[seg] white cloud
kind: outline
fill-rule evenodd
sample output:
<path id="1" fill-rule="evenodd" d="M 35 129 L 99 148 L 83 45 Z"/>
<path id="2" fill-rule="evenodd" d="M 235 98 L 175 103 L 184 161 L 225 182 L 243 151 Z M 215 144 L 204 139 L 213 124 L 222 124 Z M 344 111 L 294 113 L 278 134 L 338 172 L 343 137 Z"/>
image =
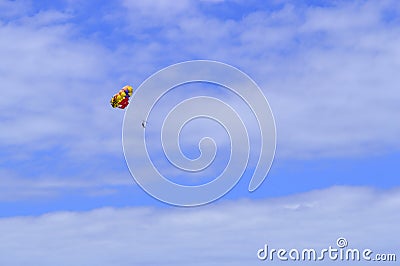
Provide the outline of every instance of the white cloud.
<path id="1" fill-rule="evenodd" d="M 35 13 L 28 2 L 12 1 L 0 1 L 0 7 L 2 18 L 0 25 L 0 77 L 2 81 L 0 104 L 0 147 L 7 155 L 7 160 L 15 164 L 33 159 L 33 153 L 38 151 L 51 153 L 54 147 L 64 150 L 60 159 L 73 158 L 83 165 L 104 155 L 119 156 L 122 150 L 121 139 L 122 113 L 109 107 L 108 100 L 120 84 L 131 83 L 135 86 L 159 69 L 172 63 L 192 59 L 213 59 L 232 64 L 247 73 L 262 87 L 270 102 L 277 124 L 278 156 L 285 157 L 355 156 L 399 151 L 400 124 L 398 123 L 400 95 L 397 86 L 400 82 L 398 73 L 400 48 L 398 20 L 385 18 L 387 10 L 397 13 L 400 7 L 396 1 L 365 1 L 349 4 L 340 1 L 327 7 L 299 6 L 288 4 L 277 10 L 258 10 L 228 19 L 222 14 L 208 13 L 201 8 L 208 4 L 218 8 L 214 3 L 187 1 L 178 1 L 173 5 L 166 1 L 123 1 L 121 5 L 109 11 L 106 17 L 88 15 L 88 21 L 76 20 L 75 13 L 56 10 L 44 10 Z M 112 26 L 107 39 L 96 38 L 97 19 Z M 70 1 L 68 10 L 74 10 L 75 1 Z M 23 180 L 30 178 L 27 170 Z M 18 179 L 17 183 L 30 184 Z"/>
<path id="2" fill-rule="evenodd" d="M 133 10 L 133 11 L 141 13 L 145 16 L 152 16 L 156 17 L 163 16 L 168 16 L 183 12 L 191 5 L 191 1 L 185 0 L 179 0 L 172 3 L 167 0 L 152 0 L 148 1 L 122 1 L 122 5 Z"/>
<path id="3" fill-rule="evenodd" d="M 75 29 L 67 20 L 71 15 L 53 11 L 42 11 L 32 17 L 26 16 L 15 21 L 0 26 L 0 55 L 2 59 L 0 66 L 0 75 L 2 79 L 2 96 L 0 100 L 2 127 L 0 134 L 0 144 L 9 147 L 22 147 L 21 151 L 28 152 L 50 149 L 56 145 L 72 148 L 70 153 L 81 153 L 97 147 L 99 153 L 119 152 L 115 143 L 119 139 L 106 137 L 113 134 L 115 128 L 119 128 L 121 117 L 119 113 L 98 106 L 107 106 L 113 84 L 107 74 L 108 68 L 107 61 L 111 61 L 110 66 L 114 63 L 109 53 L 100 45 L 83 39 L 76 42 Z M 98 144 L 100 141 L 104 144 L 101 150 Z"/>
<path id="4" fill-rule="evenodd" d="M 77 191 L 84 196 L 100 196 L 114 194 L 122 187 L 135 186 L 135 183 L 130 176 L 128 171 L 105 172 L 100 169 L 96 172 L 92 171 L 89 172 L 85 171 L 80 172 L 78 176 L 62 175 L 59 173 L 49 173 L 45 176 L 38 176 L 29 173 L 17 174 L 10 170 L 0 170 L 0 202 L 20 202 L 28 200 L 43 199 L 52 200 L 61 196 L 68 191 Z"/>
<path id="5" fill-rule="evenodd" d="M 339 156 L 398 150 L 400 127 L 394 121 L 400 111 L 397 104 L 400 96 L 396 89 L 399 48 L 398 27 L 383 20 L 384 13 L 393 2 L 384 4 L 372 1 L 353 4 L 340 2 L 330 7 L 298 7 L 288 4 L 276 11 L 260 10 L 244 15 L 242 19 L 236 20 L 204 14 L 201 7 L 190 1 L 181 1 L 173 5 L 163 1 L 127 1 L 122 3 L 126 10 L 117 9 L 111 12 L 123 12 L 116 16 L 109 15 L 117 21 L 123 21 L 122 28 L 128 36 L 147 29 L 149 24 L 156 23 L 158 27 L 150 31 L 152 36 L 120 42 L 114 52 L 106 48 L 103 44 L 84 37 L 77 38 L 77 32 L 86 28 L 84 24 L 75 24 L 69 20 L 74 14 L 51 10 L 19 18 L 17 23 L 11 22 L 0 26 L 0 50 L 2 61 L 0 71 L 3 81 L 3 96 L 0 100 L 1 114 L 5 129 L 0 132 L 0 143 L 12 145 L 23 145 L 41 142 L 41 148 L 46 142 L 50 146 L 62 141 L 74 142 L 72 153 L 118 152 L 119 134 L 113 133 L 120 128 L 121 114 L 104 108 L 109 100 L 110 88 L 115 86 L 114 72 L 127 77 L 128 70 L 139 81 L 168 64 L 187 59 L 202 58 L 221 60 L 234 65 L 251 75 L 263 88 L 273 109 L 278 125 L 279 154 L 290 157 Z M 15 99 L 21 99 L 25 103 L 18 109 L 25 113 L 22 117 L 15 113 Z M 99 140 L 109 147 L 104 151 L 99 150 Z M 355 19 L 353 13 L 361 14 Z M 166 24 L 164 18 L 171 18 Z M 132 33 L 129 27 L 136 29 Z"/>
<path id="6" fill-rule="evenodd" d="M 376 191 L 368 188 L 346 187 L 334 187 L 329 189 L 281 198 L 259 201 L 240 200 L 221 202 L 197 208 L 128 208 L 122 209 L 104 208 L 86 212 L 57 212 L 35 217 L 12 217 L 0 219 L 0 233 L 2 237 L 0 262 L 5 265 L 37 264 L 44 265 L 138 265 L 221 265 L 258 265 L 264 263 L 279 265 L 284 262 L 276 261 L 258 262 L 256 255 L 257 250 L 267 244 L 272 248 L 312 248 L 319 249 L 337 246 L 335 242 L 338 237 L 344 237 L 348 240 L 349 248 L 369 248 L 376 252 L 398 253 L 398 227 L 400 194 L 399 189 L 388 191 Z M 323 265 L 331 265 L 328 260 Z"/>
<path id="7" fill-rule="evenodd" d="M 180 14 L 150 37 L 151 42 L 162 44 L 152 51 L 155 58 L 162 58 L 169 62 L 198 58 L 214 59 L 233 64 L 252 76 L 255 81 L 261 85 L 272 106 L 278 126 L 279 155 L 286 157 L 357 156 L 365 154 L 376 154 L 398 151 L 400 144 L 397 137 L 400 133 L 399 124 L 394 122 L 400 111 L 395 103 L 399 101 L 400 95 L 395 86 L 400 82 L 395 72 L 400 63 L 398 59 L 400 51 L 399 29 L 396 21 L 389 22 L 386 17 L 388 9 L 398 10 L 398 3 L 391 1 L 383 2 L 368 1 L 349 3 L 342 1 L 326 7 L 298 6 L 287 4 L 277 10 L 260 10 L 244 15 L 241 19 L 235 20 L 206 14 L 198 7 L 193 5 L 189 14 Z M 138 27 L 140 23 L 131 26 Z"/>
<path id="8" fill-rule="evenodd" d="M 0 16 L 4 19 L 9 19 L 20 16 L 21 15 L 25 15 L 28 10 L 29 12 L 30 8 L 30 2 L 25 0 L 17 1 L 1 0 L 0 3 Z"/>

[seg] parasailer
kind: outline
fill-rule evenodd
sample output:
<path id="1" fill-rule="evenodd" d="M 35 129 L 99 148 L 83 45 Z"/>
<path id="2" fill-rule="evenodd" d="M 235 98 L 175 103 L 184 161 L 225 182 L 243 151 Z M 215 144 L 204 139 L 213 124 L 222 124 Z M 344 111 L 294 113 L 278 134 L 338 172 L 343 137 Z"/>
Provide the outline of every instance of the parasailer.
<path id="1" fill-rule="evenodd" d="M 110 102 L 112 107 L 115 108 L 125 109 L 128 105 L 129 103 L 129 99 L 133 92 L 133 88 L 131 86 L 127 85 L 126 85 L 117 93 L 111 98 Z"/>

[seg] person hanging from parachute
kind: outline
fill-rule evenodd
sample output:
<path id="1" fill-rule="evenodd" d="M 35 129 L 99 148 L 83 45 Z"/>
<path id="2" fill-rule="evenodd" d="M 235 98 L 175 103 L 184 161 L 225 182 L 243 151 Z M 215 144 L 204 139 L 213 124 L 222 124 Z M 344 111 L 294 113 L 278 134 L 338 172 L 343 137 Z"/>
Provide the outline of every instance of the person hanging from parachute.
<path id="1" fill-rule="evenodd" d="M 110 102 L 112 107 L 115 108 L 125 109 L 128 105 L 129 103 L 129 99 L 132 95 L 133 93 L 133 89 L 131 86 L 127 85 L 126 85 L 117 93 L 111 98 Z"/>

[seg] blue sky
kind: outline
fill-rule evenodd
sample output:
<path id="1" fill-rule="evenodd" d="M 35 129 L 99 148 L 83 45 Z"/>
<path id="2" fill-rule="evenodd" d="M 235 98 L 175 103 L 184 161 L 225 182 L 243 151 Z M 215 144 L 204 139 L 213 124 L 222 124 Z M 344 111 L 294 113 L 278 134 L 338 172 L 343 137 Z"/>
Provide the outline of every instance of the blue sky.
<path id="1" fill-rule="evenodd" d="M 34 254 L 44 253 L 47 245 L 37 245 L 37 250 L 28 250 L 18 232 L 29 234 L 28 243 L 35 246 L 36 241 L 45 241 L 60 228 L 71 228 L 70 243 L 81 243 L 89 255 L 76 258 L 78 265 L 94 259 L 96 246 L 111 250 L 105 261 L 105 266 L 123 257 L 126 263 L 134 259 L 119 249 L 118 238 L 121 232 L 113 231 L 114 225 L 126 229 L 160 218 L 152 230 L 144 228 L 139 235 L 130 235 L 147 240 L 135 261 L 144 265 L 155 265 L 149 253 L 161 236 L 177 245 L 171 248 L 172 255 L 186 246 L 189 257 L 177 259 L 175 265 L 185 265 L 193 258 L 197 258 L 205 265 L 212 265 L 216 257 L 232 265 L 235 254 L 230 253 L 206 256 L 196 255 L 195 250 L 210 251 L 205 243 L 193 244 L 197 234 L 208 236 L 217 245 L 216 232 L 226 247 L 241 249 L 225 232 L 223 224 L 229 222 L 243 245 L 243 256 L 237 257 L 238 265 L 254 265 L 258 263 L 253 253 L 268 240 L 285 245 L 311 243 L 328 244 L 344 232 L 355 242 L 373 244 L 374 236 L 381 235 L 382 242 L 377 242 L 375 247 L 390 250 L 399 244 L 391 236 L 399 233 L 395 226 L 399 211 L 400 113 L 399 70 L 400 62 L 400 5 L 395 1 L 276 1 L 206 0 L 200 1 L 178 0 L 173 4 L 162 0 L 140 1 L 86 1 L 81 3 L 66 1 L 0 1 L 0 75 L 1 79 L 0 120 L 0 232 L 12 243 L 11 247 L 0 246 L 0 253 L 11 255 L 1 259 L 13 266 L 21 262 L 11 250 L 19 247 L 26 251 L 25 258 L 41 261 Z M 267 178 L 259 189 L 252 193 L 247 192 L 250 175 L 246 174 L 232 191 L 213 204 L 189 210 L 169 206 L 150 197 L 134 183 L 124 159 L 121 138 L 124 111 L 111 109 L 109 98 L 126 83 L 136 88 L 153 73 L 171 64 L 194 59 L 210 59 L 233 65 L 246 73 L 260 86 L 267 98 L 274 114 L 277 131 L 277 149 L 274 163 Z M 306 242 L 298 232 L 282 221 L 299 220 L 310 235 L 310 242 Z M 266 223 L 274 229 L 283 222 L 282 235 L 266 231 L 258 236 L 250 229 Z M 312 232 L 313 218 L 323 214 L 329 231 Z M 197 141 L 191 145 L 190 127 L 183 141 L 189 153 L 196 153 Z M 44 262 L 50 264 L 66 258 L 67 253 L 60 249 Z M 194 131 L 205 136 L 214 126 L 200 123 Z M 80 224 L 88 226 L 89 232 L 83 240 L 75 227 Z M 246 207 L 257 212 L 253 225 L 250 219 L 240 219 L 247 214 Z M 235 101 L 232 96 L 215 89 L 214 95 Z M 198 230 L 192 237 L 180 235 L 188 232 L 190 224 Z M 366 201 L 377 215 L 372 218 L 364 208 Z M 306 210 L 302 215 L 288 205 L 305 206 Z M 345 225 L 337 218 L 345 215 L 354 223 Z M 160 114 L 173 103 L 167 99 L 160 107 Z M 190 95 L 186 92 L 176 91 L 176 100 Z M 209 219 L 216 223 L 199 224 L 195 219 Z M 316 202 L 332 204 L 332 209 L 321 208 Z M 120 224 L 113 224 L 113 216 L 121 218 Z M 170 227 L 177 231 L 170 235 L 164 231 Z M 90 220 L 95 223 L 97 229 L 90 231 Z M 363 217 L 365 224 L 360 225 L 356 217 Z M 367 228 L 372 229 L 370 235 L 361 234 Z M 132 244 L 124 238 L 121 245 Z M 173 257 L 168 251 L 165 255 L 173 261 Z M 350 212 L 345 202 L 354 207 Z M 226 216 L 218 216 L 225 209 Z M 188 222 L 180 225 L 179 219 Z M 42 236 L 33 234 L 36 229 Z M 241 224 L 247 231 L 240 231 Z M 48 223 L 54 225 L 45 230 Z"/>

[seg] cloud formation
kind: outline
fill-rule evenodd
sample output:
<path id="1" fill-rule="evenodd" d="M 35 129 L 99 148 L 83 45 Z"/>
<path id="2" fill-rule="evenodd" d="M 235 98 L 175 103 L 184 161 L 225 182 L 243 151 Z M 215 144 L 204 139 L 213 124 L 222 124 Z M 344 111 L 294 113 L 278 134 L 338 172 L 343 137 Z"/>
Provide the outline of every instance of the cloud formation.
<path id="1" fill-rule="evenodd" d="M 399 41 L 397 22 L 388 15 L 389 7 L 393 13 L 398 11 L 398 5 L 391 1 L 369 1 L 350 3 L 340 1 L 333 5 L 324 7 L 296 5 L 289 2 L 275 9 L 260 8 L 255 11 L 245 13 L 239 18 L 229 18 L 205 13 L 206 6 L 219 3 L 181 1 L 172 8 L 164 1 L 128 2 L 116 7 L 107 18 L 100 17 L 98 22 L 122 25 L 122 32 L 113 31 L 116 49 L 109 50 L 106 43 L 98 42 L 92 34 L 79 36 L 79 32 L 92 30 L 83 23 L 74 22 L 74 13 L 55 10 L 39 11 L 32 16 L 24 15 L 1 26 L 2 43 L 1 47 L 5 94 L 1 101 L 2 116 L 8 130 L 1 132 L 1 144 L 23 145 L 45 139 L 54 140 L 59 136 L 67 137 L 64 141 L 75 142 L 88 147 L 87 151 L 99 151 L 94 144 L 89 145 L 88 134 L 95 132 L 102 135 L 103 143 L 115 143 L 115 135 L 107 128 L 119 128 L 116 114 L 102 111 L 97 106 L 105 103 L 116 71 L 122 74 L 128 71 L 144 74 L 142 69 L 156 71 L 170 63 L 199 58 L 220 60 L 234 65 L 251 75 L 256 82 L 260 84 L 270 101 L 279 127 L 281 154 L 288 157 L 319 156 L 338 156 L 380 152 L 398 149 L 398 123 L 392 123 L 399 112 L 397 105 L 400 96 L 396 91 Z M 17 116 L 12 110 L 12 102 L 6 99 L 16 99 L 22 93 L 29 101 L 21 107 L 25 114 L 23 118 Z M 119 34 L 126 34 L 128 42 L 118 42 Z M 22 129 L 29 131 L 29 135 L 21 135 Z M 141 36 L 149 31 L 151 35 Z"/>
<path id="2" fill-rule="evenodd" d="M 122 209 L 102 208 L 87 212 L 57 212 L 35 217 L 17 217 L 0 219 L 0 233 L 2 237 L 0 263 L 6 265 L 36 264 L 45 265 L 156 265 L 260 265 L 264 263 L 279 265 L 288 262 L 274 261 L 258 261 L 256 252 L 266 244 L 272 248 L 299 249 L 308 248 L 321 249 L 336 245 L 336 238 L 345 237 L 349 244 L 349 248 L 369 249 L 382 253 L 398 253 L 398 230 L 400 190 L 380 191 L 364 187 L 332 187 L 332 188 L 281 198 L 257 201 L 243 200 L 228 201 L 196 208 L 126 208 Z M 340 262 L 323 261 L 324 265 L 335 265 Z"/>
<path id="3" fill-rule="evenodd" d="M 398 118 L 400 95 L 396 85 L 400 83 L 398 74 L 400 38 L 398 16 L 400 8 L 397 1 L 337 1 L 328 5 L 307 5 L 298 1 L 276 1 L 267 6 L 239 1 L 179 1 L 172 7 L 165 1 L 122 1 L 99 8 L 90 7 L 90 3 L 78 7 L 76 1 L 66 1 L 63 5 L 38 8 L 34 2 L 1 1 L 0 38 L 0 76 L 2 80 L 2 96 L 0 100 L 0 147 L 4 170 L 16 172 L 12 174 L 29 180 L 41 175 L 46 178 L 58 178 L 69 171 L 53 167 L 58 164 L 85 167 L 84 176 L 77 171 L 69 173 L 68 180 L 80 182 L 90 171 L 101 184 L 114 169 L 103 162 L 101 168 L 97 162 L 121 160 L 121 113 L 107 108 L 109 97 L 126 82 L 136 86 L 156 71 L 173 63 L 194 59 L 213 59 L 232 64 L 250 75 L 261 87 L 268 98 L 276 119 L 278 138 L 277 155 L 284 159 L 295 159 L 330 157 L 368 156 L 399 151 L 400 124 L 395 122 Z M 26 162 L 36 160 L 29 172 L 18 166 Z M 44 156 L 52 156 L 57 163 L 48 164 Z M 189 134 L 182 141 L 186 143 L 192 140 Z"/>

